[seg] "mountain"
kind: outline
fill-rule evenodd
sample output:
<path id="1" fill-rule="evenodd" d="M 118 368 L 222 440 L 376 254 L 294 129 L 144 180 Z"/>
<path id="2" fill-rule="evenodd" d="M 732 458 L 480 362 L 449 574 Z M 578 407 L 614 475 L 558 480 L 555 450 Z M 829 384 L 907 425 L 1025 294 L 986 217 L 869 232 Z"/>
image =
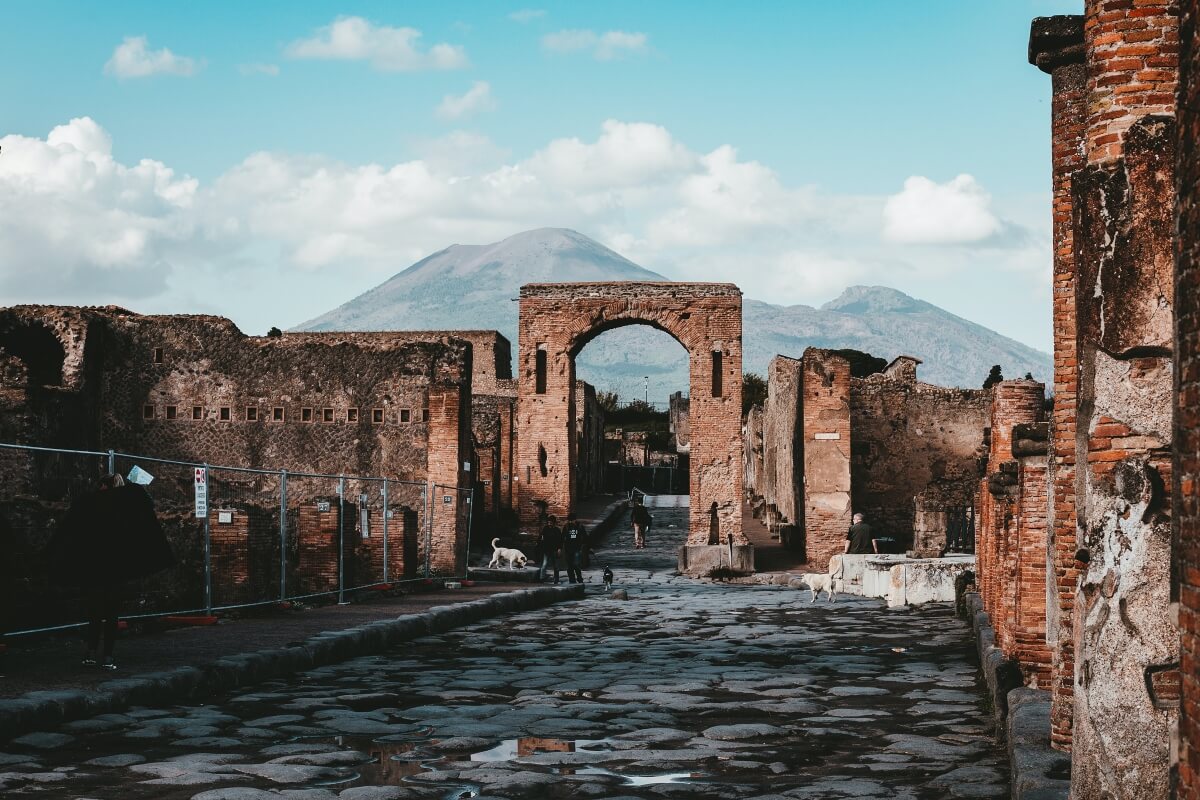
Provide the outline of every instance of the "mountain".
<path id="1" fill-rule="evenodd" d="M 491 245 L 453 245 L 414 264 L 368 292 L 300 326 L 296 330 L 497 329 L 513 342 L 515 359 L 519 285 L 532 282 L 621 281 L 662 281 L 670 279 L 641 267 L 582 234 L 570 230 L 549 228 L 523 232 Z M 924 359 L 919 373 L 924 381 L 950 386 L 978 387 L 993 364 L 1001 364 L 1006 377 L 1019 377 L 1028 372 L 1045 381 L 1053 372 L 1050 356 L 890 287 L 854 286 L 822 307 L 775 305 L 747 298 L 744 302 L 744 370 L 765 375 L 768 362 L 776 353 L 798 357 L 806 347 L 855 348 L 889 360 L 902 353 Z M 603 390 L 617 391 L 623 399 L 643 398 L 648 377 L 650 399 L 664 401 L 670 392 L 687 389 L 686 351 L 669 335 L 645 326 L 632 326 L 605 333 L 586 347 L 577 360 L 577 374 Z"/>

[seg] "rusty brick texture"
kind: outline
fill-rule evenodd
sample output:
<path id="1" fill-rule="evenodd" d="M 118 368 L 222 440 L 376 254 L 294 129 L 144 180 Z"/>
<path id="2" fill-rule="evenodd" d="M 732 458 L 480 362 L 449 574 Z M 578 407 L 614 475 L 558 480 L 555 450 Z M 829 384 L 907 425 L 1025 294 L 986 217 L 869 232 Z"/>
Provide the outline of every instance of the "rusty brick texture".
<path id="1" fill-rule="evenodd" d="M 520 483 L 519 514 L 522 525 L 534 527 L 543 514 L 567 515 L 580 493 L 574 467 L 577 458 L 575 357 L 589 341 L 607 330 L 630 324 L 646 324 L 672 334 L 690 354 L 690 505 L 689 544 L 708 544 L 713 537 L 745 545 L 741 524 L 742 474 L 741 392 L 742 356 L 740 289 L 731 284 L 670 283 L 623 283 L 529 284 L 520 289 L 518 384 L 518 478 Z"/>

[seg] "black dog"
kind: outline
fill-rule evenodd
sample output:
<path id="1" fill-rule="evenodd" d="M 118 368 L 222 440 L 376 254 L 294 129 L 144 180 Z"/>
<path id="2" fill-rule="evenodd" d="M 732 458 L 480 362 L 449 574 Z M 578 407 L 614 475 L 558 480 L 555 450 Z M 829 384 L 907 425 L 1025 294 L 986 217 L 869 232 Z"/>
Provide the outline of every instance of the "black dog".
<path id="1" fill-rule="evenodd" d="M 614 579 L 614 575 L 610 567 L 606 567 L 603 572 L 603 578 L 606 591 L 610 590 Z"/>

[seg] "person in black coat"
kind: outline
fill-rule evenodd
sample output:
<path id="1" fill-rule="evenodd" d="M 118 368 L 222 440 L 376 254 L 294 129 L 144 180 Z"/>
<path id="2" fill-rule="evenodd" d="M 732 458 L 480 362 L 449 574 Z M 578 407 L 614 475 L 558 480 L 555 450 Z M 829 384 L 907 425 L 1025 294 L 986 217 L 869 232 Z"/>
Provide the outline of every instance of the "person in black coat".
<path id="1" fill-rule="evenodd" d="M 539 582 L 543 581 L 547 572 L 552 568 L 554 576 L 554 583 L 558 584 L 560 580 L 559 559 L 559 552 L 562 547 L 562 531 L 557 525 L 557 518 L 551 514 L 548 519 L 547 525 L 542 528 L 540 536 L 540 547 L 542 558 L 538 574 Z"/>
<path id="2" fill-rule="evenodd" d="M 113 653 L 124 586 L 128 581 L 155 573 L 170 566 L 174 559 L 155 512 L 152 499 L 142 486 L 126 483 L 119 474 L 109 474 L 101 479 L 98 490 L 83 497 L 71 508 L 52 546 L 52 556 L 66 579 L 82 588 L 88 612 L 87 651 L 82 663 L 86 666 L 98 665 L 107 670 L 116 670 Z"/>
<path id="3" fill-rule="evenodd" d="M 569 583 L 583 583 L 581 568 L 584 555 L 588 548 L 588 538 L 585 528 L 577 521 L 575 513 L 570 513 L 567 518 L 567 522 L 563 529 L 563 551 L 567 564 Z"/>
<path id="4" fill-rule="evenodd" d="M 652 523 L 652 517 L 641 501 L 633 500 L 632 505 L 631 518 L 634 536 L 634 549 L 645 549 L 645 540 L 646 534 Z"/>

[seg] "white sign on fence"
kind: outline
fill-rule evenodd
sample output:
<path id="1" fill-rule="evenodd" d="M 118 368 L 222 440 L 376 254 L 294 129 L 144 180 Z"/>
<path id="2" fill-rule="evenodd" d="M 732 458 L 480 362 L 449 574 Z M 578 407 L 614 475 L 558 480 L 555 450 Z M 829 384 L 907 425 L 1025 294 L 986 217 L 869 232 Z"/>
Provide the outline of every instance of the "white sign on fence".
<path id="1" fill-rule="evenodd" d="M 195 475 L 194 485 L 195 497 L 195 516 L 198 518 L 206 518 L 208 514 L 207 479 L 206 472 L 206 468 L 198 467 L 194 469 Z"/>

